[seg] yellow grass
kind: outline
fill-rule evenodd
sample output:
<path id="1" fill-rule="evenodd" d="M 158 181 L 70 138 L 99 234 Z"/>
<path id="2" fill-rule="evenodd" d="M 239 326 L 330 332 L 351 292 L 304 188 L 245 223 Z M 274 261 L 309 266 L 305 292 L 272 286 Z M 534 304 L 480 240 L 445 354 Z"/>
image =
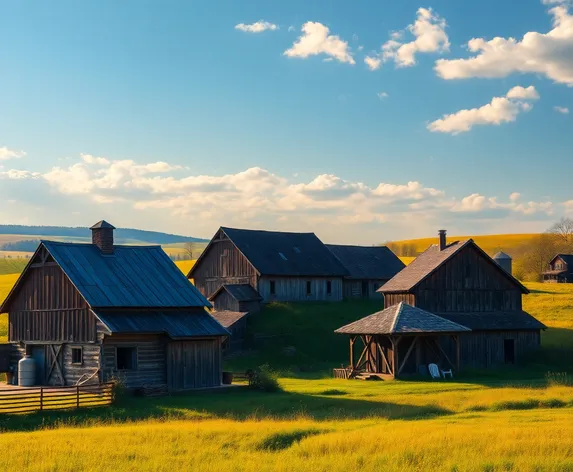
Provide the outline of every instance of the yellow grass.
<path id="1" fill-rule="evenodd" d="M 416 257 L 404 256 L 400 256 L 399 258 L 405 265 L 409 265 L 415 258 Z"/>
<path id="2" fill-rule="evenodd" d="M 448 236 L 447 241 L 449 243 L 458 240 L 465 240 L 471 238 L 485 251 L 490 254 L 500 251 L 510 251 L 528 241 L 538 234 L 502 234 L 500 235 L 468 236 Z M 414 244 L 417 252 L 420 253 L 427 249 L 431 245 L 437 243 L 437 235 L 436 237 L 407 240 L 394 241 L 395 244 L 405 245 Z"/>

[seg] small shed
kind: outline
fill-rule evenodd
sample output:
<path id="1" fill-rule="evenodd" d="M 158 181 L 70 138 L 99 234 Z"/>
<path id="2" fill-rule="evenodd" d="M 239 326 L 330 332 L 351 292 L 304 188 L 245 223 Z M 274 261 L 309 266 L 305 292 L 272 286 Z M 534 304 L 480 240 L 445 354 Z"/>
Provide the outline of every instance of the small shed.
<path id="1" fill-rule="evenodd" d="M 261 305 L 262 297 L 250 284 L 224 284 L 209 297 L 209 301 L 213 304 L 215 311 L 246 312 L 254 313 L 260 311 Z"/>
<path id="2" fill-rule="evenodd" d="M 459 370 L 460 364 L 459 335 L 470 332 L 471 329 L 416 307 L 401 302 L 395 305 L 337 329 L 334 333 L 350 335 L 350 364 L 347 372 L 352 375 L 357 371 L 364 371 L 382 378 L 396 378 L 402 375 L 415 374 L 432 362 L 443 367 Z M 453 358 L 443 349 L 441 341 L 443 337 L 450 337 L 456 345 L 455 355 Z M 355 343 L 360 340 L 363 348 L 357 361 L 355 357 Z"/>
<path id="3" fill-rule="evenodd" d="M 383 294 L 376 292 L 382 285 L 393 277 L 406 266 L 387 246 L 367 246 L 337 245 L 327 244 L 326 246 L 336 257 L 346 269 L 348 273 L 343 279 L 343 290 L 344 298 L 354 298 L 383 299 Z"/>
<path id="4" fill-rule="evenodd" d="M 247 325 L 249 314 L 248 312 L 224 311 L 215 311 L 210 314 L 230 333 L 230 336 L 224 341 L 222 346 L 224 354 L 226 354 L 243 349 L 245 344 L 245 337 L 247 329 Z"/>

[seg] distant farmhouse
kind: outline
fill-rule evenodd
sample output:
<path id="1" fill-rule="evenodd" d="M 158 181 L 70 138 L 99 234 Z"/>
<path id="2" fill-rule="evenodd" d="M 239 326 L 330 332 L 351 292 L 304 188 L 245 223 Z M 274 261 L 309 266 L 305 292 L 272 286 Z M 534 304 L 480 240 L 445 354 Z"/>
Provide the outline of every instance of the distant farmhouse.
<path id="1" fill-rule="evenodd" d="M 42 241 L 2 306 L 0 312 L 9 314 L 9 343 L 13 346 L 11 364 L 14 369 L 22 357 L 28 356 L 35 360 L 35 384 L 40 385 L 77 385 L 119 379 L 129 388 L 164 386 L 173 390 L 219 386 L 222 379 L 221 343 L 229 332 L 206 311 L 211 304 L 185 277 L 159 246 L 126 246 L 114 244 L 114 226 L 102 221 L 92 227 L 92 244 L 69 243 Z"/>
<path id="2" fill-rule="evenodd" d="M 436 363 L 446 368 L 484 368 L 505 363 L 514 364 L 520 356 L 540 346 L 540 330 L 546 327 L 522 309 L 522 295 L 530 292 L 505 269 L 495 262 L 471 240 L 446 244 L 446 232 L 441 230 L 438 244 L 430 247 L 410 264 L 378 290 L 384 294 L 385 310 L 338 329 L 337 333 L 349 335 L 351 344 L 351 370 L 364 370 L 371 373 L 394 377 L 418 372 L 430 363 Z M 364 344 L 362 355 L 357 362 L 353 354 L 354 343 L 359 340 Z"/>
<path id="3" fill-rule="evenodd" d="M 275 301 L 340 301 L 344 298 L 368 298 L 377 296 L 376 291 L 382 283 L 388 280 L 405 266 L 388 248 L 324 245 L 314 233 L 298 233 L 236 229 L 221 226 L 188 275 L 203 295 L 216 301 L 213 297 L 218 293 L 226 299 L 233 298 L 240 304 L 238 289 L 229 288 L 234 285 L 250 285 L 263 303 Z M 221 309 L 228 309 L 229 305 L 225 302 Z"/>
<path id="4" fill-rule="evenodd" d="M 573 254 L 558 254 L 550 261 L 548 270 L 542 273 L 544 282 L 549 283 L 573 283 Z"/>

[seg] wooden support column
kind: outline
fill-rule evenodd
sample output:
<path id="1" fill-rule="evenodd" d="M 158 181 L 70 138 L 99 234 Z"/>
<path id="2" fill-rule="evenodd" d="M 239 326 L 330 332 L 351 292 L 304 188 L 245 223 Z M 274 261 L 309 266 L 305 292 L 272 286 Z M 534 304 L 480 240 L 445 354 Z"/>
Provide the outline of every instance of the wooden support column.
<path id="1" fill-rule="evenodd" d="M 399 338 L 397 338 L 391 337 L 390 340 L 392 345 L 393 351 L 393 359 L 392 374 L 394 378 L 396 378 L 398 374 L 398 348 Z"/>
<path id="2" fill-rule="evenodd" d="M 355 336 L 351 336 L 350 339 L 350 346 L 349 350 L 350 356 L 350 366 L 353 371 L 355 367 L 354 360 L 354 343 L 356 338 Z"/>
<path id="3" fill-rule="evenodd" d="M 418 337 L 415 337 L 412 342 L 412 343 L 407 351 L 407 352 L 398 370 L 398 375 L 400 374 L 404 367 L 413 349 L 416 345 L 418 341 Z"/>

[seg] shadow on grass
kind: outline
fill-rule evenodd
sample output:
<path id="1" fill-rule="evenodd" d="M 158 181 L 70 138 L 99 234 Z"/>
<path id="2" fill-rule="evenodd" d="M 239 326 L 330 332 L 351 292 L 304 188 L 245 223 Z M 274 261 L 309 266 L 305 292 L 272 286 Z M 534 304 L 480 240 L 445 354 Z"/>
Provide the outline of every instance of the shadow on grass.
<path id="1" fill-rule="evenodd" d="M 252 419 L 264 419 L 285 420 L 302 418 L 320 421 L 377 418 L 392 420 L 411 420 L 424 419 L 451 414 L 451 411 L 432 405 L 425 406 L 403 405 L 386 402 L 372 401 L 333 397 L 328 398 L 289 392 L 266 393 L 254 391 L 246 388 L 223 390 L 219 393 L 197 393 L 183 394 L 159 398 L 128 398 L 122 403 L 103 408 L 20 415 L 0 415 L 0 431 L 22 431 L 62 426 L 90 426 L 122 423 L 145 420 L 199 420 L 219 418 L 240 421 Z"/>

